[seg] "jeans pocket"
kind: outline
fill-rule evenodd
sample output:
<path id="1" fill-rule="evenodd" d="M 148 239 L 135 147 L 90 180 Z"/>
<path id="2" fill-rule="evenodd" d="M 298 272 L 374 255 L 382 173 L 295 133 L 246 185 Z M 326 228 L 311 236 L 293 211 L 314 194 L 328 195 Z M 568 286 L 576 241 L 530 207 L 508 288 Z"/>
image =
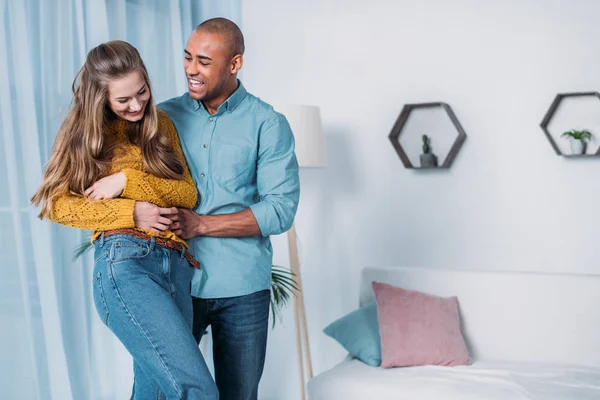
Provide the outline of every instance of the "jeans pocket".
<path id="1" fill-rule="evenodd" d="M 95 276 L 93 282 L 93 298 L 96 309 L 98 314 L 105 325 L 109 324 L 108 323 L 108 317 L 109 313 L 105 298 L 102 281 L 102 276 L 99 271 Z"/>
<path id="2" fill-rule="evenodd" d="M 120 262 L 134 259 L 138 259 L 146 257 L 150 252 L 150 245 L 146 243 L 141 243 L 126 241 L 119 241 L 112 244 L 109 254 L 110 261 L 114 264 Z"/>

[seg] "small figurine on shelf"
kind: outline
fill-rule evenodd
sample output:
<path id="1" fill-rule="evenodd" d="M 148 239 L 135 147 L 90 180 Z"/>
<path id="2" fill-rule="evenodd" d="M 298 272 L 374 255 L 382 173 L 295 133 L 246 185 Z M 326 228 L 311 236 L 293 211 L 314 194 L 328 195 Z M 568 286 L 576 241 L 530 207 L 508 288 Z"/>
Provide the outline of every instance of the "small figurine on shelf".
<path id="1" fill-rule="evenodd" d="M 429 137 L 426 135 L 422 135 L 423 145 L 423 152 L 420 156 L 421 167 L 428 168 L 437 167 L 437 157 L 431 152 L 430 141 Z"/>
<path id="2" fill-rule="evenodd" d="M 572 130 L 565 132 L 560 136 L 565 137 L 570 137 L 570 142 L 571 150 L 573 155 L 581 155 L 586 153 L 587 141 L 591 140 L 592 136 L 591 132 L 587 130 L 578 130 L 572 129 Z"/>

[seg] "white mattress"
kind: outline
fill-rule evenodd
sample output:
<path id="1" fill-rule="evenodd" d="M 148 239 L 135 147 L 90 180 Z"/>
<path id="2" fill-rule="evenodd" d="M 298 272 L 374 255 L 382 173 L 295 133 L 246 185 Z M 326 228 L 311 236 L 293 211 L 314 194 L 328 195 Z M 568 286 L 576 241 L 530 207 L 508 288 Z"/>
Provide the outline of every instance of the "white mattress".
<path id="1" fill-rule="evenodd" d="M 507 363 L 477 362 L 470 366 L 450 367 L 425 366 L 419 367 L 386 369 L 371 367 L 357 360 L 348 360 L 308 381 L 308 400 L 352 400 L 356 399 L 377 400 L 525 400 L 600 400 L 600 369 L 581 367 Z"/>

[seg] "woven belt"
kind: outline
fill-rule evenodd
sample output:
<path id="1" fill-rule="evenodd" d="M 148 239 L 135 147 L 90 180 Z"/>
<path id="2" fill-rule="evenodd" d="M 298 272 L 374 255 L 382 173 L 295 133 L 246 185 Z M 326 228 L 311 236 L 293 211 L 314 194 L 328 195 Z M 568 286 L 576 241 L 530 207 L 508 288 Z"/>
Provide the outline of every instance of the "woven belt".
<path id="1" fill-rule="evenodd" d="M 134 236 L 145 240 L 150 241 L 154 239 L 156 245 L 157 245 L 180 252 L 184 251 L 184 256 L 189 263 L 196 268 L 200 269 L 200 263 L 186 250 L 184 245 L 180 243 L 173 240 L 148 235 L 140 231 L 135 230 L 127 228 L 121 229 L 116 229 L 103 232 L 105 238 L 116 234 L 124 234 Z"/>

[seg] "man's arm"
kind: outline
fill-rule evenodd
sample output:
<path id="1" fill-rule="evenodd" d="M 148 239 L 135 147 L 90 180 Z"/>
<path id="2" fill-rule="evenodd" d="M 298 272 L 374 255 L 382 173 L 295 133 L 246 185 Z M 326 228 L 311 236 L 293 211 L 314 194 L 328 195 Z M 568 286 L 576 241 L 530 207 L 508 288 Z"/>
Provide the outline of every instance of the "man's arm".
<path id="1" fill-rule="evenodd" d="M 208 216 L 201 216 L 188 209 L 178 209 L 178 215 L 171 217 L 175 222 L 171 227 L 171 231 L 184 239 L 188 239 L 199 236 L 230 237 L 260 236 L 261 232 L 255 217 L 251 210 L 248 208 L 237 213 Z"/>
<path id="2" fill-rule="evenodd" d="M 171 230 L 177 235 L 185 239 L 201 236 L 230 237 L 255 236 L 268 236 L 285 232 L 290 228 L 293 222 L 299 201 L 299 185 L 298 166 L 294 151 L 294 138 L 290 127 L 286 119 L 282 115 L 278 115 L 266 123 L 259 136 L 259 147 L 257 165 L 257 184 L 260 201 L 246 209 L 236 213 L 210 216 L 201 216 L 189 210 L 180 209 Z"/>

